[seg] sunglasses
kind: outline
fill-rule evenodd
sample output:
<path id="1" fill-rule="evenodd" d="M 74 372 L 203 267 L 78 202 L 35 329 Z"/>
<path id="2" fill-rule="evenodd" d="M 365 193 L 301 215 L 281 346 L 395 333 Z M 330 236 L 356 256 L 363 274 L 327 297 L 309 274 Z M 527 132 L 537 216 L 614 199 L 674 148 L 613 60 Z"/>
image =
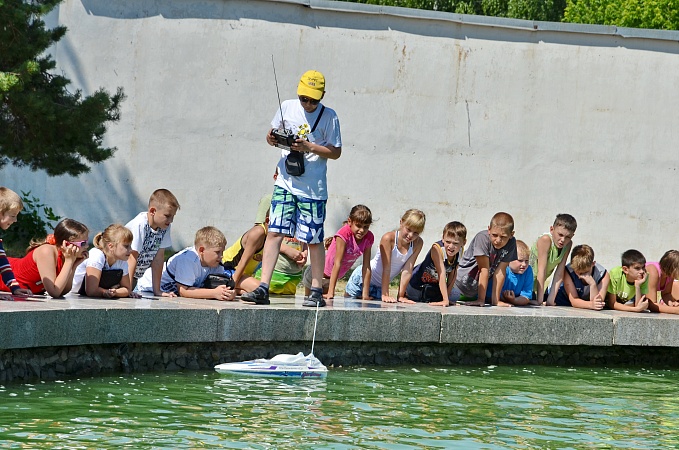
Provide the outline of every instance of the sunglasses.
<path id="1" fill-rule="evenodd" d="M 308 103 L 312 105 L 316 105 L 321 101 L 319 100 L 318 100 L 303 96 L 299 96 L 299 99 L 301 103 Z"/>
<path id="2" fill-rule="evenodd" d="M 80 241 L 69 241 L 69 245 L 70 244 L 74 245 L 80 248 L 86 245 L 88 241 L 86 240 L 82 240 Z"/>

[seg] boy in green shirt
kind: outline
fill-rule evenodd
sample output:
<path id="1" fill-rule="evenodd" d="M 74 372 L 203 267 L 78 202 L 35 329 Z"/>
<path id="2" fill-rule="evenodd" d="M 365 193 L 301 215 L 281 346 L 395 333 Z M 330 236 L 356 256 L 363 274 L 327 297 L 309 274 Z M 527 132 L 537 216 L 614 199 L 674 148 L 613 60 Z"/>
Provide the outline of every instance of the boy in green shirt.
<path id="1" fill-rule="evenodd" d="M 645 311 L 648 307 L 648 299 L 645 297 L 648 292 L 648 276 L 645 268 L 646 260 L 642 253 L 637 250 L 631 249 L 624 252 L 621 257 L 622 266 L 613 268 L 610 272 L 610 282 L 607 290 L 606 299 L 606 303 L 608 308 L 621 311 L 640 312 Z"/>

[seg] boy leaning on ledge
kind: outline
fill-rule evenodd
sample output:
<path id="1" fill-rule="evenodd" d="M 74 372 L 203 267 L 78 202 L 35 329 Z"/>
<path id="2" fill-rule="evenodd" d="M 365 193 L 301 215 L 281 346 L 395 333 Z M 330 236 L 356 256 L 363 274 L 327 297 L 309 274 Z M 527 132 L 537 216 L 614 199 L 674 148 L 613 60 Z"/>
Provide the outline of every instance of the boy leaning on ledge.
<path id="1" fill-rule="evenodd" d="M 142 277 L 147 269 L 151 268 L 153 294 L 157 296 L 175 296 L 170 292 L 163 292 L 160 288 L 160 283 L 164 261 L 164 249 L 172 246 L 170 231 L 172 222 L 177 211 L 180 207 L 176 198 L 168 189 L 158 189 L 152 193 L 148 205 L 148 210 L 139 213 L 136 217 L 126 224 L 126 228 L 130 229 L 133 235 L 132 250 L 128 262 L 130 284 L 134 290 L 138 279 Z"/>
<path id="2" fill-rule="evenodd" d="M 481 231 L 474 237 L 465 251 L 460 262 L 456 281 L 448 300 L 452 302 L 459 300 L 476 300 L 465 304 L 471 306 L 484 306 L 486 302 L 486 295 L 489 279 L 493 278 L 493 286 L 491 299 L 491 305 L 510 306 L 501 300 L 501 291 L 505 278 L 505 271 L 508 263 L 517 259 L 516 240 L 514 236 L 514 220 L 510 214 L 503 212 L 498 212 L 492 218 L 487 230 Z"/>
<path id="3" fill-rule="evenodd" d="M 214 299 L 224 301 L 234 300 L 236 291 L 223 285 L 212 288 L 202 288 L 203 284 L 209 275 L 215 274 L 220 275 L 225 273 L 221 263 L 222 256 L 226 246 L 226 239 L 222 232 L 214 227 L 208 226 L 197 230 L 194 241 L 194 246 L 188 247 L 174 255 L 169 259 L 162 273 L 160 289 L 165 292 L 170 292 L 181 297 L 208 299 Z M 152 269 L 147 269 L 143 277 L 139 280 L 138 289 L 143 292 L 152 292 Z"/>
<path id="4" fill-rule="evenodd" d="M 610 283 L 607 290 L 606 301 L 608 308 L 621 311 L 640 312 L 645 311 L 648 307 L 648 299 L 645 297 L 648 292 L 648 275 L 645 268 L 646 260 L 642 253 L 637 250 L 631 249 L 624 252 L 621 257 L 621 265 L 610 270 Z"/>
<path id="5" fill-rule="evenodd" d="M 547 306 L 554 306 L 557 292 L 562 283 L 566 263 L 572 244 L 572 239 L 577 227 L 577 223 L 574 217 L 568 214 L 558 214 L 548 232 L 541 235 L 531 247 L 530 264 L 532 268 L 534 279 L 533 295 L 534 304 L 542 305 L 544 300 Z M 547 295 L 545 283 L 547 279 L 553 272 L 554 274 L 549 292 Z"/>

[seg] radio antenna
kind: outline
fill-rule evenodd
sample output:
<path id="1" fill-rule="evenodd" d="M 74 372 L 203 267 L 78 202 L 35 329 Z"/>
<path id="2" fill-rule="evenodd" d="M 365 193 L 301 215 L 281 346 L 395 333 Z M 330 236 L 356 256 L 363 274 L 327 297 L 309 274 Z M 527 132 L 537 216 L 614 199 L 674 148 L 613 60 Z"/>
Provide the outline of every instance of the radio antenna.
<path id="1" fill-rule="evenodd" d="M 286 130 L 283 116 L 282 111 L 282 106 L 280 98 L 279 90 L 277 82 L 277 79 L 273 54 L 271 55 L 272 61 L 273 71 L 274 75 L 275 83 L 277 94 L 279 105 L 279 112 L 281 116 L 281 120 L 283 125 L 284 130 Z"/>

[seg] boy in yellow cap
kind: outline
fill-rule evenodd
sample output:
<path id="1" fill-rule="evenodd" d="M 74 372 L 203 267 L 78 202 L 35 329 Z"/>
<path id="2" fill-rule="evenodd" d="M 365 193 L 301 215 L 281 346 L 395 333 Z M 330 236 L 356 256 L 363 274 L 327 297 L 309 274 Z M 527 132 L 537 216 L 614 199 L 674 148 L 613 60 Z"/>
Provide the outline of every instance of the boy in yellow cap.
<path id="1" fill-rule="evenodd" d="M 265 139 L 271 147 L 280 143 L 275 134 L 288 131 L 296 136 L 289 147 L 281 146 L 281 157 L 278 164 L 279 174 L 275 183 L 271 204 L 268 231 L 263 252 L 261 279 L 260 287 L 241 296 L 243 301 L 259 304 L 269 304 L 269 285 L 284 236 L 293 236 L 307 245 L 312 268 L 312 285 L 310 295 L 304 298 L 303 306 L 326 306 L 321 292 L 324 266 L 323 227 L 326 211 L 327 192 L 326 183 L 327 159 L 339 159 L 341 152 L 341 137 L 339 121 L 336 112 L 320 103 L 325 94 L 325 78 L 320 72 L 312 70 L 304 73 L 299 82 L 297 92 L 298 98 L 283 102 L 271 121 L 271 127 Z"/>

